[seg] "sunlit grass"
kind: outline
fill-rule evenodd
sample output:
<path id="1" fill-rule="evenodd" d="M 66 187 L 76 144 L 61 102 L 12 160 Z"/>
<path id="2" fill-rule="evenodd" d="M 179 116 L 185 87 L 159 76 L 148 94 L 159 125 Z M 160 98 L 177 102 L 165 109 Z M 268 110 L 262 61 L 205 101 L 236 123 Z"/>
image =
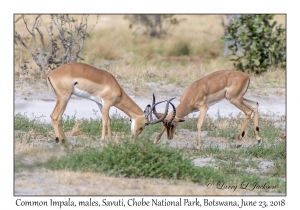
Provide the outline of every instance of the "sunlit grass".
<path id="1" fill-rule="evenodd" d="M 178 19 L 183 19 L 180 24 L 172 28 L 167 36 L 161 39 L 153 38 L 138 34 L 130 29 L 128 20 L 124 19 L 124 15 L 100 15 L 98 24 L 86 40 L 83 50 L 81 54 L 85 58 L 84 62 L 94 66 L 98 68 L 102 68 L 112 73 L 121 83 L 126 80 L 145 81 L 164 81 L 170 83 L 182 85 L 187 85 L 196 80 L 208 74 L 217 70 L 228 69 L 233 69 L 233 65 L 228 58 L 223 57 L 223 43 L 221 39 L 223 32 L 220 15 L 177 15 Z M 285 70 L 279 69 L 275 70 L 271 70 L 259 77 L 252 75 L 251 83 L 259 87 L 285 87 Z M 32 59 L 30 54 L 18 44 L 15 51 L 15 71 L 19 74 L 25 74 L 20 69 L 20 62 L 26 60 L 29 74 L 38 73 L 37 66 Z M 21 20 L 14 25 L 16 29 L 22 35 L 28 34 Z M 280 23 L 285 24 L 284 16 L 276 16 L 276 20 Z M 97 17 L 91 14 L 89 24 L 93 24 Z M 34 15 L 27 18 L 30 25 L 34 20 Z M 44 19 L 46 24 L 50 19 L 45 15 Z M 151 78 L 146 72 L 156 75 Z"/>
<path id="2" fill-rule="evenodd" d="M 54 155 L 59 151 L 59 147 L 50 145 L 55 144 L 53 139 L 49 141 L 49 136 L 53 135 L 53 131 L 48 129 L 52 127 L 38 118 L 29 119 L 26 115 L 19 114 L 16 119 L 15 130 L 26 130 L 25 134 L 21 133 L 15 136 L 15 148 L 18 152 L 16 156 L 15 163 L 16 170 L 25 167 L 46 167 L 52 170 L 66 170 L 88 172 L 106 173 L 115 176 L 161 178 L 173 180 L 185 180 L 202 184 L 219 181 L 234 184 L 239 184 L 243 182 L 249 182 L 253 183 L 258 180 L 269 185 L 277 185 L 276 192 L 285 192 L 285 183 L 279 179 L 284 178 L 286 173 L 286 146 L 285 141 L 279 139 L 278 134 L 283 131 L 285 126 L 273 127 L 284 122 L 285 118 L 272 119 L 271 115 L 260 119 L 260 125 L 262 129 L 260 135 L 264 140 L 262 145 L 256 145 L 248 146 L 237 149 L 230 147 L 222 148 L 213 145 L 200 149 L 181 149 L 169 147 L 168 144 L 153 144 L 153 133 L 160 131 L 161 125 L 157 124 L 145 129 L 145 130 L 136 141 L 132 141 L 130 133 L 130 125 L 128 119 L 116 115 L 112 116 L 114 140 L 106 142 L 106 146 L 99 148 L 101 128 L 101 119 L 76 120 L 75 116 L 64 116 L 63 123 L 64 128 L 70 135 L 74 135 L 75 148 L 59 155 Z M 203 129 L 208 131 L 208 136 L 222 137 L 229 140 L 233 131 L 242 120 L 238 117 L 223 118 L 219 116 L 215 119 L 207 118 Z M 214 159 L 214 166 L 196 167 L 191 163 L 193 158 L 209 157 Z M 259 172 L 258 162 L 270 159 L 274 164 L 271 170 L 264 172 Z M 196 124 L 194 119 L 188 119 L 178 127 L 193 131 L 196 131 Z M 31 160 L 29 166 L 24 160 L 29 159 Z M 116 137 L 115 133 L 123 134 Z M 251 135 L 244 138 L 253 138 Z M 47 130 L 41 129 L 47 126 Z"/>

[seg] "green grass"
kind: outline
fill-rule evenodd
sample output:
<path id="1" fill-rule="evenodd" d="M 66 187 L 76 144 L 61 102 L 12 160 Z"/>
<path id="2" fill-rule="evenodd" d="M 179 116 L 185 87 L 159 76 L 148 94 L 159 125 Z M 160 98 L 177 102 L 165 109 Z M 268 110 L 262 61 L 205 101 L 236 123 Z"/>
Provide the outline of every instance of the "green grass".
<path id="1" fill-rule="evenodd" d="M 194 150 L 188 153 L 188 157 L 211 157 L 216 159 L 223 165 L 225 170 L 230 170 L 230 168 L 235 168 L 237 167 L 232 167 L 231 163 L 238 163 L 239 168 L 249 168 L 249 167 L 257 169 L 257 161 L 262 160 L 273 160 L 274 164 L 273 170 L 269 171 L 266 175 L 277 177 L 275 176 L 285 177 L 286 167 L 286 142 L 277 142 L 268 146 L 263 145 L 265 144 L 259 145 L 255 145 L 242 148 L 238 149 L 229 148 L 221 149 L 219 147 L 213 146 L 208 147 L 201 149 L 201 151 Z M 257 160 L 254 163 L 253 160 Z M 231 173 L 234 174 L 235 172 Z"/>
<path id="2" fill-rule="evenodd" d="M 223 117 L 219 115 L 214 119 L 208 116 L 206 117 L 202 126 L 202 131 L 207 131 L 209 136 L 216 137 L 220 137 L 231 138 L 238 135 L 240 131 L 241 126 L 244 120 L 244 115 L 240 114 L 235 116 L 231 115 L 228 117 Z M 273 143 L 275 138 L 279 136 L 280 132 L 285 131 L 275 126 L 276 123 L 285 123 L 285 116 L 278 117 L 280 118 L 273 120 L 269 118 L 276 115 L 273 113 L 268 113 L 268 115 L 266 114 L 259 116 L 259 125 L 260 131 L 259 136 L 266 142 Z M 197 124 L 198 118 L 187 118 L 184 123 L 180 123 L 178 127 L 194 131 L 197 131 Z M 254 139 L 253 115 L 247 126 L 245 133 L 245 137 L 249 138 Z"/>
<path id="3" fill-rule="evenodd" d="M 79 128 L 81 132 L 89 136 L 96 136 L 101 135 L 102 129 L 102 118 L 91 118 L 89 119 L 84 119 L 80 120 L 80 124 Z M 121 133 L 125 135 L 131 135 L 131 129 L 130 131 L 131 124 L 130 119 L 127 117 L 123 117 L 118 114 L 119 113 L 114 113 L 114 114 L 110 116 L 111 120 L 111 124 L 112 132 L 119 133 Z M 77 121 L 75 115 L 71 117 L 69 116 L 64 116 L 62 124 L 65 131 L 70 131 L 75 125 Z M 162 125 L 158 124 L 154 124 L 156 125 L 147 126 L 146 128 L 147 132 L 157 132 L 161 130 L 162 129 Z M 95 114 L 96 116 L 96 111 Z"/>
<path id="4" fill-rule="evenodd" d="M 130 123 L 129 118 L 112 115 L 112 131 L 124 134 L 122 138 L 117 141 L 110 142 L 102 149 L 96 148 L 94 146 L 101 133 L 101 118 L 80 120 L 79 128 L 85 137 L 77 137 L 76 139 L 78 148 L 70 151 L 65 155 L 58 157 L 53 154 L 47 162 L 41 163 L 36 163 L 33 167 L 44 167 L 54 170 L 89 171 L 89 172 L 106 173 L 114 176 L 133 177 L 161 178 L 173 180 L 184 180 L 204 184 L 211 182 L 224 182 L 227 184 L 234 184 L 238 185 L 244 182 L 252 184 L 256 182 L 263 183 L 276 186 L 276 192 L 285 192 L 285 182 L 280 179 L 286 177 L 286 145 L 285 141 L 278 141 L 277 136 L 281 129 L 274 127 L 275 123 L 285 121 L 284 117 L 275 120 L 265 116 L 260 119 L 261 136 L 265 138 L 262 145 L 255 145 L 244 147 L 237 149 L 232 147 L 220 148 L 212 144 L 211 146 L 202 148 L 200 151 L 195 149 L 181 149 L 169 147 L 167 144 L 153 144 L 153 137 L 150 136 L 155 132 L 159 132 L 162 128 L 162 124 L 157 124 L 147 127 L 135 142 L 130 141 Z M 238 117 L 224 118 L 220 117 L 213 119 L 208 117 L 204 126 L 208 131 L 208 136 L 215 136 L 228 138 L 230 133 L 239 126 L 242 120 Z M 15 117 L 15 130 L 32 131 L 38 134 L 49 135 L 49 132 L 53 132 L 52 126 L 44 122 L 42 117 L 34 117 L 31 119 L 24 114 L 17 114 Z M 215 158 L 214 166 L 197 167 L 193 165 L 192 160 L 196 158 L 203 158 L 208 157 Z M 75 116 L 63 116 L 63 126 L 65 131 L 71 131 L 78 122 Z M 258 168 L 259 161 L 273 161 L 274 165 L 269 171 L 259 173 Z M 197 124 L 194 119 L 188 119 L 179 126 L 195 132 Z M 19 142 L 23 144 L 31 144 L 34 140 Z M 15 167 L 23 167 L 25 166 L 16 162 Z M 19 158 L 26 154 L 19 153 Z M 227 126 L 223 129 L 224 124 Z"/>
<path id="5" fill-rule="evenodd" d="M 207 166 L 201 167 L 193 166 L 192 159 L 187 157 L 185 150 L 170 147 L 165 144 L 154 144 L 149 139 L 141 138 L 133 142 L 125 138 L 118 143 L 109 143 L 101 150 L 94 148 L 86 148 L 82 151 L 73 153 L 72 152 L 65 156 L 59 158 L 53 157 L 46 163 L 42 165 L 52 170 L 66 170 L 88 172 L 106 173 L 111 175 L 135 178 L 161 178 L 173 180 L 184 180 L 202 184 L 221 182 L 228 184 L 234 184 L 239 185 L 244 182 L 252 183 L 252 186 L 255 182 L 264 183 L 270 186 L 276 186 L 278 192 L 285 192 L 285 183 L 275 176 L 264 177 L 260 174 L 246 172 L 245 168 L 250 167 L 256 167 L 256 163 L 249 161 L 249 164 L 243 163 L 244 158 L 238 158 L 242 163 L 238 166 L 235 159 L 224 161 L 219 161 L 216 168 Z M 206 152 L 204 148 L 204 153 Z"/>
<path id="6" fill-rule="evenodd" d="M 47 135 L 47 133 L 53 129 L 51 125 L 45 122 L 47 121 L 41 119 L 45 118 L 45 116 L 42 116 L 38 117 L 33 115 L 31 119 L 25 114 L 27 113 L 20 114 L 22 113 L 19 113 L 15 115 L 14 120 L 14 130 L 20 130 L 28 132 L 29 131 L 33 131 L 37 133 L 41 134 L 45 136 Z"/>
<path id="7" fill-rule="evenodd" d="M 116 143 L 110 143 L 101 150 L 93 148 L 83 150 L 82 152 L 72 153 L 67 156 L 59 158 L 52 158 L 45 166 L 53 170 L 61 170 L 65 169 L 69 170 L 78 171 L 102 172 L 127 177 L 140 177 L 161 178 L 179 180 L 187 180 L 195 182 L 203 182 L 212 181 L 216 179 L 222 181 L 232 181 L 232 179 L 225 176 L 226 175 L 222 172 L 209 167 L 200 168 L 193 165 L 190 159 L 184 158 L 184 151 L 175 148 L 171 148 L 166 145 L 161 145 L 153 144 L 151 140 L 139 139 L 132 143 L 131 140 L 123 139 L 120 144 Z"/>

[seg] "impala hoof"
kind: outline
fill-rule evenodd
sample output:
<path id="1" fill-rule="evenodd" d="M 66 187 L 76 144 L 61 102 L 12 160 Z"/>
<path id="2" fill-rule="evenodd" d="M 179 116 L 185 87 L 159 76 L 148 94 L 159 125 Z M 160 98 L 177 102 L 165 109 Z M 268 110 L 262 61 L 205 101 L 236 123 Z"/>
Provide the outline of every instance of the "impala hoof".
<path id="1" fill-rule="evenodd" d="M 258 142 L 259 145 L 261 143 L 261 139 L 259 139 Z"/>
<path id="2" fill-rule="evenodd" d="M 58 143 L 59 143 L 59 139 L 60 138 L 56 137 L 55 142 Z"/>
<path id="3" fill-rule="evenodd" d="M 243 145 L 236 145 L 236 148 L 239 148 Z"/>

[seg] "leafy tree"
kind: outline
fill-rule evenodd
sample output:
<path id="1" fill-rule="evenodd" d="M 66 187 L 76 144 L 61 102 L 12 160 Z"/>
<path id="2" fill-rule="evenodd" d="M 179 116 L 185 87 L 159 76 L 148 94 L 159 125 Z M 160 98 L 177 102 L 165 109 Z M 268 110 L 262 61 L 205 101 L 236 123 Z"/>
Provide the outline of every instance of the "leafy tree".
<path id="1" fill-rule="evenodd" d="M 167 34 L 171 27 L 179 24 L 180 20 L 179 20 L 173 15 L 148 15 L 142 14 L 144 15 L 127 15 L 124 17 L 130 21 L 129 29 L 130 28 L 135 28 L 136 31 L 142 31 L 142 34 L 145 34 L 154 37 L 160 38 Z"/>
<path id="2" fill-rule="evenodd" d="M 80 21 L 68 15 L 50 15 L 51 21 L 47 27 L 42 18 L 44 15 L 36 15 L 33 25 L 29 26 L 25 14 L 15 20 L 15 23 L 22 19 L 29 34 L 29 37 L 22 37 L 16 28 L 14 35 L 16 45 L 19 43 L 29 51 L 35 63 L 39 66 L 42 78 L 45 78 L 48 68 L 52 69 L 63 64 L 77 61 L 79 59 L 84 60 L 84 58 L 79 54 L 83 47 L 86 38 L 94 28 L 98 22 L 98 15 L 96 22 L 88 32 L 88 19 L 89 15 L 82 15 Z M 46 30 L 46 35 L 48 35 L 50 39 L 45 40 L 45 30 L 42 29 L 42 25 Z M 30 40 L 34 43 L 30 44 L 29 40 Z"/>
<path id="3" fill-rule="evenodd" d="M 225 27 L 225 34 L 224 39 L 230 43 L 228 47 L 231 51 L 231 60 L 234 61 L 234 66 L 239 69 L 245 72 L 254 72 L 258 74 L 265 71 L 271 66 L 280 67 L 286 67 L 286 39 L 285 30 L 281 25 L 277 26 L 277 21 L 271 22 L 275 15 L 266 14 L 260 15 L 248 15 L 244 15 L 234 16 L 230 23 Z"/>

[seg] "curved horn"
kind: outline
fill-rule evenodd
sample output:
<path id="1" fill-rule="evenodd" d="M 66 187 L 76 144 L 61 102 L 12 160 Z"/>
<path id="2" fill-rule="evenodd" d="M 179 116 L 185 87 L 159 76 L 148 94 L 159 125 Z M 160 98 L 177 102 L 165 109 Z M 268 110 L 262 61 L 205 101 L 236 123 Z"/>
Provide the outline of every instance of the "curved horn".
<path id="1" fill-rule="evenodd" d="M 152 109 L 153 113 L 158 120 L 159 118 L 158 114 L 155 108 L 155 96 L 153 92 L 153 98 L 152 105 Z"/>
<path id="2" fill-rule="evenodd" d="M 168 110 L 170 101 L 174 99 L 175 97 L 171 99 L 167 101 L 167 102 L 164 115 L 160 118 L 149 123 L 152 124 L 158 123 L 162 121 L 166 118 L 166 117 L 168 113 Z M 158 103 L 156 103 L 152 109 L 153 110 Z"/>
<path id="3" fill-rule="evenodd" d="M 170 120 L 167 121 L 167 124 L 171 123 L 174 119 L 176 115 L 176 109 L 173 103 L 170 102 L 170 103 L 173 108 L 173 114 Z M 174 99 L 173 97 L 172 101 Z"/>
<path id="4" fill-rule="evenodd" d="M 154 108 L 155 110 L 155 106 L 168 100 L 165 100 L 163 101 L 158 102 L 151 107 L 149 104 L 146 108 L 146 110 L 149 106 L 149 111 L 145 112 L 144 110 L 145 116 L 146 117 L 148 117 L 149 114 L 152 114 L 153 110 Z M 158 118 L 160 117 L 155 116 Z"/>
<path id="5" fill-rule="evenodd" d="M 145 125 L 147 125 L 157 123 L 157 120 L 153 121 L 152 114 L 153 108 L 155 108 L 155 106 L 166 101 L 166 100 L 158 102 L 157 103 L 152 106 L 154 107 L 152 107 L 149 105 L 147 106 L 144 112 L 144 116 L 147 120 L 148 118 L 149 123 L 145 123 Z M 150 120 L 149 118 L 150 115 Z"/>

